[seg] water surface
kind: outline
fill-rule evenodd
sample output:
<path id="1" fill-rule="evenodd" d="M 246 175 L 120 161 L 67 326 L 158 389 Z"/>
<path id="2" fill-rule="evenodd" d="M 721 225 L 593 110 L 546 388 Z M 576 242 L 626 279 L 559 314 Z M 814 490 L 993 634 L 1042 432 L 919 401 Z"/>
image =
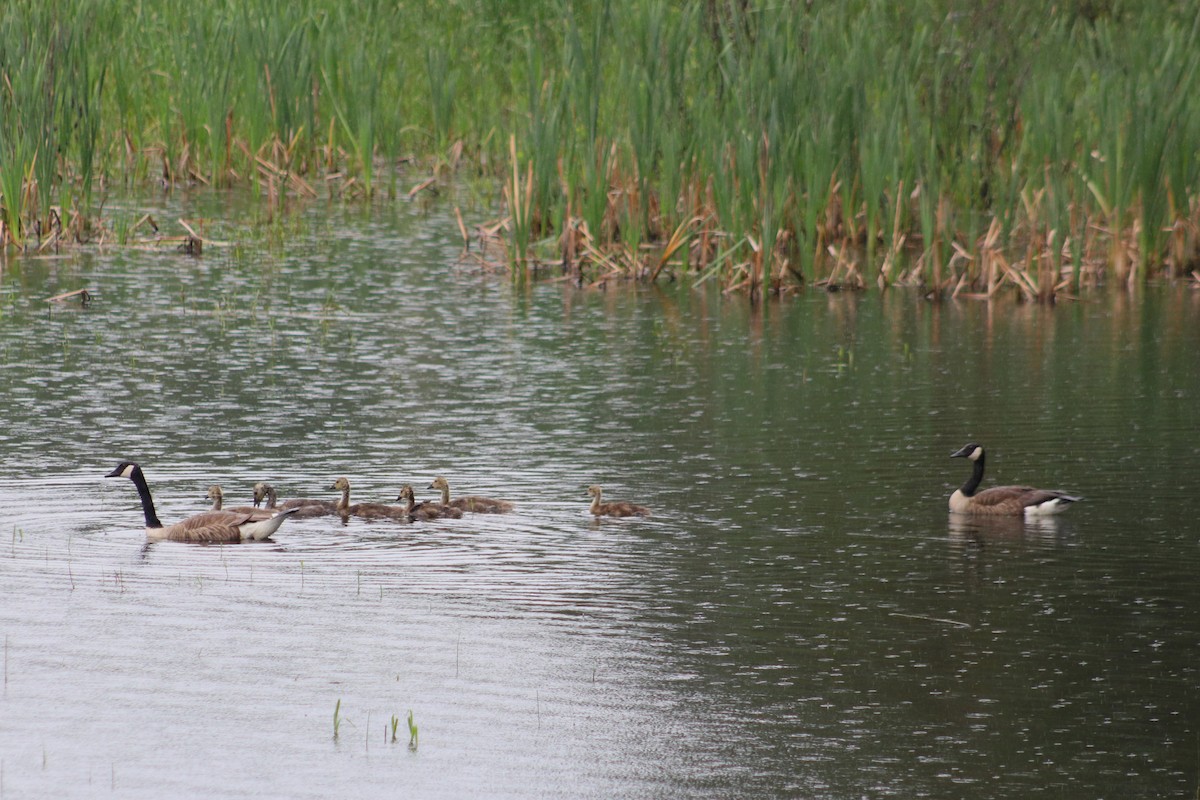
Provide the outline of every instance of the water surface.
<path id="1" fill-rule="evenodd" d="M 1200 392 L 1200 292 L 1157 286 L 1136 297 L 1101 295 L 1054 307 L 959 302 L 931 305 L 910 293 L 805 294 L 766 308 L 677 285 L 580 289 L 560 281 L 513 284 L 462 262 L 451 210 L 403 206 L 369 210 L 312 207 L 279 248 L 209 247 L 200 259 L 173 252 L 117 249 L 7 261 L 0 286 L 0 631 L 4 644 L 0 721 L 0 797 L 97 794 L 320 797 L 402 793 L 416 797 L 1146 797 L 1194 794 L 1200 774 L 1196 654 L 1200 652 L 1195 411 Z M 146 542 L 133 486 L 101 477 L 124 458 L 142 463 L 165 522 L 203 510 L 208 484 L 222 483 L 229 504 L 248 503 L 253 482 L 270 479 L 282 496 L 330 497 L 333 478 L 348 476 L 357 499 L 390 502 L 403 482 L 424 489 L 440 473 L 458 490 L 515 500 L 518 513 L 412 525 L 323 519 L 287 522 L 271 543 L 223 546 Z M 1030 482 L 1084 495 L 1067 516 L 1041 524 L 951 519 L 945 499 L 968 470 L 948 455 L 970 439 L 989 447 L 989 482 Z M 593 520 L 586 512 L 588 484 L 655 509 L 650 520 Z M 220 217 L 222 197 L 167 198 L 161 214 Z M 85 286 L 98 290 L 90 309 L 50 308 L 41 299 Z M 411 710 L 421 733 L 413 751 L 403 721 L 393 744 L 389 721 Z"/>

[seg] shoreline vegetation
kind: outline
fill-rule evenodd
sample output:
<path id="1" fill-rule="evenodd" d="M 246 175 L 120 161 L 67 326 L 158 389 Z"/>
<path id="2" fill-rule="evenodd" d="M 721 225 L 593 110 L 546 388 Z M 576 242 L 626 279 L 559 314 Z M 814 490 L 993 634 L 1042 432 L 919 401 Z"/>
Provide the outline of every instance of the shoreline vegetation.
<path id="1" fill-rule="evenodd" d="M 1069 297 L 1092 284 L 1128 285 L 1154 278 L 1200 278 L 1200 15 L 1189 0 L 777 0 L 696 0 L 666 4 L 632 0 L 462 0 L 448 3 L 196 1 L 72 0 L 50 4 L 11 0 L 0 14 L 0 253 L 127 238 L 104 215 L 105 200 L 117 187 L 246 187 L 277 208 L 292 197 L 395 198 L 399 165 L 419 190 L 464 174 L 497 182 L 503 216 L 475 232 L 485 245 L 472 256 L 522 277 L 553 268 L 584 284 L 618 278 L 711 281 L 754 298 L 816 284 L 830 289 L 915 284 L 930 293 L 988 297 L 1003 290 L 1033 301 Z"/>

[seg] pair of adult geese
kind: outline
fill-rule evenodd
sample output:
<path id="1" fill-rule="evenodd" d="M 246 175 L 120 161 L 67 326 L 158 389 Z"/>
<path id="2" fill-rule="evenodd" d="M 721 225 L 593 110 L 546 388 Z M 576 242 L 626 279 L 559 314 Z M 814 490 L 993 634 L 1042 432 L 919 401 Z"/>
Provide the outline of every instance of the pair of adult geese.
<path id="1" fill-rule="evenodd" d="M 147 534 L 150 538 L 183 541 L 226 542 L 267 539 L 289 516 L 350 515 L 372 518 L 419 520 L 462 516 L 463 511 L 482 513 L 502 513 L 513 510 L 512 503 L 479 497 L 450 498 L 449 486 L 444 478 L 436 478 L 429 488 L 441 490 L 441 503 L 415 503 L 412 487 L 404 484 L 396 501 L 403 503 L 400 507 L 381 504 L 349 504 L 350 485 L 345 478 L 339 478 L 331 488 L 343 493 L 338 501 L 291 500 L 278 506 L 275 490 L 267 484 L 256 484 L 254 492 L 255 506 L 223 510 L 221 506 L 221 490 L 216 485 L 209 490 L 209 498 L 214 501 L 214 509 L 166 527 L 158 519 L 144 473 L 135 462 L 123 462 L 105 477 L 127 477 L 137 486 L 145 517 Z M 1080 498 L 1061 491 L 1014 485 L 977 491 L 984 475 L 986 453 L 980 444 L 969 443 L 950 456 L 966 458 L 973 463 L 972 475 L 949 498 L 949 511 L 974 515 L 1035 517 L 1061 513 Z M 592 499 L 589 511 L 596 516 L 650 516 L 650 511 L 644 507 L 628 503 L 603 503 L 601 487 L 594 485 L 587 490 Z"/>
<path id="2" fill-rule="evenodd" d="M 290 517 L 304 518 L 328 515 L 355 516 L 370 519 L 390 519 L 406 522 L 444 518 L 461 518 L 464 512 L 483 513 L 507 513 L 515 507 L 511 502 L 476 496 L 451 499 L 449 485 L 445 478 L 437 477 L 428 488 L 441 490 L 441 502 L 416 502 L 412 487 L 407 484 L 401 487 L 397 506 L 375 503 L 350 504 L 350 485 L 346 477 L 338 478 L 331 488 L 342 493 L 337 501 L 294 499 L 278 504 L 276 490 L 265 482 L 254 485 L 254 507 L 222 508 L 223 494 L 218 485 L 210 487 L 208 497 L 214 504 L 213 509 L 165 527 L 158 518 L 149 488 L 141 467 L 133 462 L 122 462 L 105 477 L 122 477 L 130 479 L 138 490 L 145 518 L 147 536 L 153 540 L 215 542 L 261 541 L 268 538 Z M 596 516 L 650 516 L 650 511 L 642 506 L 621 502 L 601 502 L 602 489 L 594 484 L 587 489 L 592 501 L 589 511 Z"/>

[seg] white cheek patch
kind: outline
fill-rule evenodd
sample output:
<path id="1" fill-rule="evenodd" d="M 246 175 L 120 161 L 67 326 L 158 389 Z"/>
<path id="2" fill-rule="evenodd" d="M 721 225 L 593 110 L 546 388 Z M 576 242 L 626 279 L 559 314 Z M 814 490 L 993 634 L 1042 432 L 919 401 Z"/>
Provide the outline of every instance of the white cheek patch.
<path id="1" fill-rule="evenodd" d="M 131 478 L 133 473 L 133 464 L 125 466 L 125 469 L 120 473 L 120 477 Z"/>
<path id="2" fill-rule="evenodd" d="M 967 457 L 967 458 L 973 462 L 978 460 L 983 453 L 983 449 L 979 447 L 975 447 Z"/>

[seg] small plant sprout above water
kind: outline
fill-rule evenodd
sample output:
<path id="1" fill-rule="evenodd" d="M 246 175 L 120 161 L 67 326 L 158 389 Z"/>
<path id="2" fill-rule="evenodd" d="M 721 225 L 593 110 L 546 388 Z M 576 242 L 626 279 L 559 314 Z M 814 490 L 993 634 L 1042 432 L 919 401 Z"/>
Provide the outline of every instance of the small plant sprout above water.
<path id="1" fill-rule="evenodd" d="M 336 742 L 339 736 L 339 731 L 342 718 L 340 714 L 340 705 L 341 703 L 340 698 L 336 701 L 333 717 L 333 738 Z"/>
<path id="2" fill-rule="evenodd" d="M 397 733 L 399 721 L 399 717 L 393 713 L 390 720 L 391 736 L 391 743 L 395 743 L 397 740 Z"/>
<path id="3" fill-rule="evenodd" d="M 407 717 L 407 723 L 410 735 L 409 743 L 408 746 L 410 750 L 416 752 L 418 745 L 418 728 L 414 721 L 412 709 L 409 709 Z"/>

